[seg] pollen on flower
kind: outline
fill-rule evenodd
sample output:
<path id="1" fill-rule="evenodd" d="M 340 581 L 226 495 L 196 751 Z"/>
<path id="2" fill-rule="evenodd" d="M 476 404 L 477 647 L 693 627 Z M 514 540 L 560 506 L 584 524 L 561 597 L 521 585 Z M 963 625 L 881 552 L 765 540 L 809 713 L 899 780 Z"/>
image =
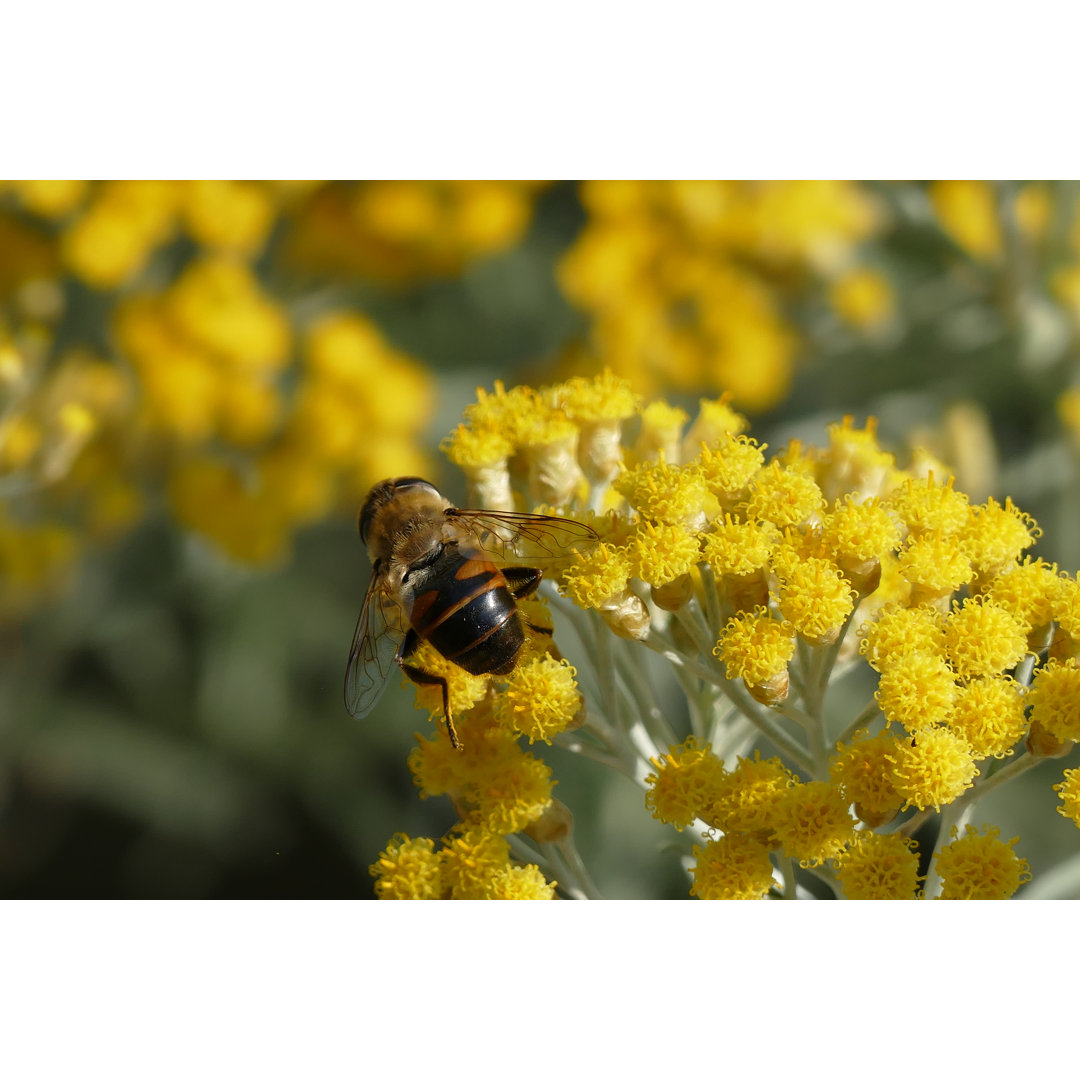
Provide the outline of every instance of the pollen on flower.
<path id="1" fill-rule="evenodd" d="M 895 833 L 879 835 L 869 831 L 859 831 L 846 850 L 836 858 L 837 876 L 847 898 L 851 900 L 910 900 L 916 898 L 920 879 L 918 871 L 918 849 L 915 841 Z"/>
<path id="2" fill-rule="evenodd" d="M 936 483 L 932 474 L 926 479 L 910 478 L 889 494 L 884 502 L 897 514 L 915 537 L 931 532 L 943 537 L 950 537 L 962 532 L 969 526 L 972 515 L 969 499 L 965 494 L 954 489 L 952 476 L 945 484 Z"/>
<path id="3" fill-rule="evenodd" d="M 521 865 L 509 865 L 504 870 L 493 875 L 487 887 L 486 898 L 492 900 L 554 900 L 557 882 L 548 882 L 535 864 Z"/>
<path id="4" fill-rule="evenodd" d="M 825 507 L 825 498 L 814 478 L 806 473 L 783 467 L 775 460 L 758 472 L 752 484 L 745 508 L 747 516 L 770 522 L 782 529 L 804 525 Z"/>
<path id="5" fill-rule="evenodd" d="M 640 521 L 631 535 L 627 546 L 632 574 L 653 586 L 663 586 L 690 572 L 702 557 L 697 535 L 678 525 Z"/>
<path id="6" fill-rule="evenodd" d="M 410 899 L 439 899 L 445 891 L 439 855 L 434 850 L 434 841 L 423 837 L 412 839 L 402 833 L 397 833 L 369 870 L 375 879 L 374 890 L 379 899 L 403 900 Z"/>
<path id="7" fill-rule="evenodd" d="M 585 553 L 577 553 L 573 564 L 563 573 L 561 586 L 566 595 L 578 606 L 586 608 L 599 608 L 607 601 L 623 592 L 631 575 L 631 567 L 628 553 L 625 548 L 613 544 L 601 543 L 594 546 Z"/>
<path id="8" fill-rule="evenodd" d="M 702 444 L 693 463 L 702 477 L 708 489 L 723 507 L 730 509 L 739 501 L 745 498 L 751 483 L 764 464 L 764 447 L 746 435 L 723 434 L 715 442 Z"/>
<path id="9" fill-rule="evenodd" d="M 679 745 L 671 747 L 668 754 L 651 760 L 656 771 L 646 777 L 647 790 L 645 797 L 646 808 L 661 822 L 672 825 L 679 831 L 694 822 L 715 800 L 719 784 L 724 774 L 723 762 L 713 754 L 710 744 L 700 744 L 693 735 Z"/>
<path id="10" fill-rule="evenodd" d="M 460 809 L 468 811 L 468 820 L 500 836 L 520 832 L 541 819 L 552 805 L 553 780 L 550 766 L 529 752 L 522 750 L 516 742 L 507 744 L 497 756 L 483 760 L 480 767 L 474 770 L 470 783 L 457 800 Z"/>
<path id="11" fill-rule="evenodd" d="M 642 464 L 622 474 L 614 483 L 614 488 L 647 520 L 685 526 L 689 530 L 700 530 L 705 524 L 709 496 L 704 480 L 698 471 L 692 468 L 668 464 L 664 460 Z"/>
<path id="12" fill-rule="evenodd" d="M 783 616 L 795 629 L 798 634 L 813 644 L 827 644 L 835 641 L 845 621 L 854 610 L 854 595 L 850 584 L 831 561 L 820 558 L 810 557 L 789 561 L 780 575 L 778 606 Z"/>
<path id="13" fill-rule="evenodd" d="M 1020 563 L 1001 572 L 994 577 L 986 594 L 989 599 L 1012 614 L 1021 621 L 1030 634 L 1046 628 L 1054 616 L 1053 607 L 1054 599 L 1058 592 L 1060 580 L 1056 564 L 1049 564 L 1040 559 L 1034 560 L 1026 559 Z"/>
<path id="14" fill-rule="evenodd" d="M 932 607 L 925 605 L 911 608 L 890 602 L 882 607 L 873 621 L 865 623 L 861 629 L 860 651 L 872 668 L 880 672 L 909 654 L 924 653 L 945 659 L 944 614 Z"/>
<path id="15" fill-rule="evenodd" d="M 775 526 L 765 522 L 747 521 L 737 521 L 729 514 L 725 514 L 722 519 L 714 523 L 713 531 L 705 535 L 702 544 L 704 558 L 718 574 L 743 576 L 760 570 L 768 564 L 776 545 L 779 533 Z"/>
<path id="16" fill-rule="evenodd" d="M 452 899 L 486 899 L 497 881 L 511 864 L 508 841 L 502 836 L 481 827 L 457 826 L 440 853 L 444 885 L 448 888 Z"/>
<path id="17" fill-rule="evenodd" d="M 974 825 L 967 825 L 963 836 L 959 836 L 955 826 L 952 831 L 953 841 L 942 847 L 935 859 L 935 868 L 944 883 L 939 899 L 952 900 L 983 900 L 1008 899 L 1031 877 L 1027 860 L 1018 856 L 1012 849 L 1018 838 L 1005 842 L 999 839 L 999 829 L 985 826 L 982 835 Z"/>
<path id="18" fill-rule="evenodd" d="M 900 573 L 912 586 L 911 604 L 948 596 L 973 578 L 974 572 L 969 555 L 963 545 L 957 543 L 954 537 L 934 530 L 910 536 L 898 556 Z"/>
<path id="19" fill-rule="evenodd" d="M 1073 662 L 1065 663 L 1052 659 L 1035 671 L 1032 684 L 1027 696 L 1032 723 L 1037 722 L 1056 739 L 1064 741 L 1080 741 L 1080 668 Z"/>
<path id="20" fill-rule="evenodd" d="M 1003 507 L 991 497 L 984 506 L 974 506 L 963 537 L 972 555 L 973 564 L 978 575 L 995 575 L 1018 560 L 1026 549 L 1035 543 L 1041 532 L 1033 518 L 1016 507 L 1008 497 Z"/>
<path id="21" fill-rule="evenodd" d="M 945 630 L 946 645 L 953 668 L 961 678 L 996 675 L 1016 665 L 1025 655 L 1027 648 L 1027 635 L 1025 627 L 1010 613 L 993 602 L 969 598 L 959 607 L 955 607 L 946 619 Z"/>
<path id="22" fill-rule="evenodd" d="M 1059 814 L 1071 820 L 1080 828 L 1080 768 L 1065 770 L 1063 774 L 1063 782 L 1053 786 L 1053 790 L 1057 792 L 1063 804 L 1057 808 Z"/>
<path id="23" fill-rule="evenodd" d="M 946 720 L 951 713 L 958 689 L 954 674 L 943 657 L 928 653 L 917 652 L 900 655 L 882 671 L 875 696 L 880 708 L 888 720 L 901 723 L 910 730 L 925 728 Z"/>
<path id="24" fill-rule="evenodd" d="M 873 737 L 864 729 L 857 731 L 849 743 L 839 743 L 830 761 L 829 772 L 831 781 L 855 807 L 856 815 L 872 828 L 892 820 L 905 800 L 897 791 L 894 780 L 894 761 L 897 744 L 897 735 L 887 727 Z"/>
<path id="25" fill-rule="evenodd" d="M 712 652 L 724 663 L 728 679 L 741 678 L 750 686 L 764 686 L 785 672 L 795 650 L 795 634 L 792 626 L 771 617 L 763 608 L 756 611 L 736 616 L 729 620 Z"/>
<path id="26" fill-rule="evenodd" d="M 998 758 L 1012 754 L 1014 745 L 1026 734 L 1028 725 L 1025 713 L 1025 699 L 1019 686 L 1009 677 L 975 678 L 959 688 L 947 726 L 968 741 L 977 760 L 992 756 Z"/>
<path id="27" fill-rule="evenodd" d="M 582 708 L 583 698 L 577 687 L 575 669 L 566 660 L 558 660 L 548 654 L 519 664 L 507 678 L 505 689 L 499 694 L 496 705 L 496 717 L 502 725 L 528 736 L 530 743 L 540 740 L 547 742 L 570 726 Z"/>
<path id="28" fill-rule="evenodd" d="M 750 900 L 763 898 L 773 885 L 773 869 L 768 846 L 752 836 L 739 833 L 729 833 L 702 846 L 694 845 L 692 854 L 696 861 L 691 870 L 693 877 L 690 894 L 704 900 Z"/>
<path id="29" fill-rule="evenodd" d="M 970 746 L 962 737 L 944 728 L 929 728 L 920 730 L 908 740 L 899 740 L 893 758 L 896 791 L 905 799 L 905 806 L 914 806 L 920 810 L 932 805 L 936 810 L 955 799 L 972 785 L 977 768 Z"/>
<path id="30" fill-rule="evenodd" d="M 721 777 L 714 801 L 702 818 L 711 826 L 729 832 L 751 833 L 771 841 L 773 819 L 777 805 L 784 792 L 795 783 L 795 778 L 777 757 L 762 760 L 756 751 L 753 758 L 739 758 L 735 768 Z"/>
<path id="31" fill-rule="evenodd" d="M 873 560 L 880 560 L 885 554 L 893 551 L 900 542 L 901 529 L 895 518 L 874 498 L 859 502 L 849 493 L 835 503 L 832 511 L 823 521 L 822 540 L 826 550 L 835 558 L 842 569 L 847 570 Z"/>
<path id="32" fill-rule="evenodd" d="M 851 839 L 855 823 L 848 811 L 848 800 L 834 787 L 825 781 L 811 781 L 791 786 L 777 799 L 770 819 L 774 834 L 788 856 L 797 860 L 804 866 L 816 866 L 838 855 Z"/>

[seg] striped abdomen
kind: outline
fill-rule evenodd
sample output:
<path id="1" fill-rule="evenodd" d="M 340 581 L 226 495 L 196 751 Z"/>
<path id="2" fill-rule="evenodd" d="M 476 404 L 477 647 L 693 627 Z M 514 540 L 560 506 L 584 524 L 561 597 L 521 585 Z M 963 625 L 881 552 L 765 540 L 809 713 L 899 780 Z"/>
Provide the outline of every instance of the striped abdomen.
<path id="1" fill-rule="evenodd" d="M 410 615 L 413 628 L 446 658 L 472 674 L 506 674 L 513 669 L 515 659 L 524 641 L 524 632 L 514 599 L 500 570 L 490 561 L 469 558 L 448 551 L 438 563 L 434 573 L 425 581 L 426 589 L 415 597 Z"/>

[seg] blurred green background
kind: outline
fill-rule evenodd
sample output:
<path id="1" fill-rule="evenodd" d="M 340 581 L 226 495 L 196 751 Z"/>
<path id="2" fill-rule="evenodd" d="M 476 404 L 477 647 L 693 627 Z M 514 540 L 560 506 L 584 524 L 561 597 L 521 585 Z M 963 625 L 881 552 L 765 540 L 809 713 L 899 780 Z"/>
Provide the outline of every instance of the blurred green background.
<path id="1" fill-rule="evenodd" d="M 882 443 L 906 460 L 914 448 L 948 463 L 973 500 L 1011 495 L 1045 530 L 1034 553 L 1073 571 L 1080 563 L 1075 446 L 1080 432 L 1080 208 L 1076 184 L 1028 182 L 844 183 L 160 182 L 3 182 L 0 197 L 0 891 L 6 897 L 371 897 L 368 867 L 395 831 L 438 837 L 455 821 L 448 800 L 420 801 L 404 761 L 426 721 L 395 681 L 374 715 L 359 724 L 345 713 L 340 692 L 347 651 L 369 571 L 353 522 L 367 487 L 387 475 L 421 472 L 459 501 L 465 485 L 437 451 L 480 385 L 544 382 L 609 366 L 640 390 L 696 411 L 698 398 L 728 393 L 774 450 L 791 438 L 821 443 L 827 422 L 876 415 Z M 542 748 L 574 817 L 579 847 L 605 896 L 684 897 L 687 882 L 636 787 L 556 748 Z M 987 811 L 1038 872 L 1077 848 L 1076 826 L 1055 813 L 1051 785 L 1076 752 L 987 802 Z"/>

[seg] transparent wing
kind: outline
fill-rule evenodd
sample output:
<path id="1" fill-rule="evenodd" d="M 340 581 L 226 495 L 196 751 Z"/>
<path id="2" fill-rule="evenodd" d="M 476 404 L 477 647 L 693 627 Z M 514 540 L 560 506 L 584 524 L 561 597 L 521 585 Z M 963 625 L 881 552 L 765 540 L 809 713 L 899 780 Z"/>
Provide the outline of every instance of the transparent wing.
<path id="1" fill-rule="evenodd" d="M 592 527 L 572 519 L 555 516 L 502 511 L 469 510 L 452 507 L 445 511 L 447 519 L 458 529 L 467 533 L 480 551 L 503 559 L 542 563 L 546 561 L 568 559 L 576 550 L 584 550 L 599 541 L 599 536 Z"/>
<path id="2" fill-rule="evenodd" d="M 345 677 L 344 692 L 346 708 L 357 719 L 363 718 L 372 710 L 384 691 L 394 666 L 397 648 L 405 633 L 404 619 L 400 607 L 386 594 L 382 577 L 376 573 L 370 584 L 355 628 Z"/>

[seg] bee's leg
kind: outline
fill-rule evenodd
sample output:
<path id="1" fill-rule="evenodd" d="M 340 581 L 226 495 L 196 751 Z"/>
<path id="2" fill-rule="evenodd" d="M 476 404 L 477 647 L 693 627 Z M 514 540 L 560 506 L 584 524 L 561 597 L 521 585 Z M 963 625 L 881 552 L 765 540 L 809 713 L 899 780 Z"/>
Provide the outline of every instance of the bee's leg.
<path id="1" fill-rule="evenodd" d="M 420 647 L 422 640 L 415 630 L 410 628 L 402 642 L 395 658 L 404 674 L 417 685 L 433 685 L 440 686 L 443 700 L 444 717 L 451 744 L 456 751 L 462 749 L 453 723 L 447 681 L 442 677 L 426 671 L 408 662 Z"/>

